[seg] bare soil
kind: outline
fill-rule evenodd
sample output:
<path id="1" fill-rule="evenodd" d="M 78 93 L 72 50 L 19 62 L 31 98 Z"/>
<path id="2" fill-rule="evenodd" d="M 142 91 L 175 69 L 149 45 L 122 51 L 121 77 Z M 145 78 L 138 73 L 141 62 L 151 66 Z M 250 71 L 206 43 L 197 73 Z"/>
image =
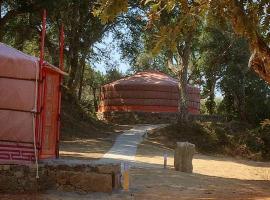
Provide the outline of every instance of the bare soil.
<path id="1" fill-rule="evenodd" d="M 218 155 L 215 156 L 211 155 L 195 154 L 193 161 L 193 171 L 195 174 L 199 174 L 208 176 L 212 176 L 225 178 L 243 180 L 268 180 L 270 183 L 270 162 L 260 162 L 235 158 L 226 156 Z M 164 154 L 166 153 L 168 156 L 168 168 L 172 169 L 174 160 L 173 159 L 174 153 L 173 149 L 167 148 L 161 144 L 149 141 L 145 141 L 140 144 L 137 150 L 136 161 L 138 166 L 145 167 L 162 168 L 164 161 Z"/>
<path id="2" fill-rule="evenodd" d="M 130 126 L 120 125 L 116 125 L 112 127 L 111 126 L 112 130 L 110 131 L 103 131 L 103 132 L 99 130 L 94 131 L 90 129 L 88 130 L 88 134 L 84 134 L 83 136 L 78 134 L 77 133 L 76 129 L 75 132 L 71 135 L 78 136 L 71 138 L 69 137 L 62 141 L 61 140 L 60 147 L 60 158 L 71 158 L 93 160 L 99 159 L 112 147 L 115 140 L 117 136 L 123 132 L 125 130 L 130 129 Z"/>

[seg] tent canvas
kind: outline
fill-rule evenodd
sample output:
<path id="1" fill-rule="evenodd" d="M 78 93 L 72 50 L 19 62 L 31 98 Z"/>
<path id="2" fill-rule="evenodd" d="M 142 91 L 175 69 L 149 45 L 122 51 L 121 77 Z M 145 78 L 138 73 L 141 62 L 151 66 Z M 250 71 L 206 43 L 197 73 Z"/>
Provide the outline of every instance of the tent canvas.
<path id="1" fill-rule="evenodd" d="M 178 80 L 175 79 L 163 73 L 157 71 L 153 71 L 149 71 L 139 72 L 131 76 L 122 78 L 120 79 L 102 86 L 101 91 L 100 97 L 99 112 L 135 112 L 169 113 L 174 113 L 179 112 L 179 93 Z M 187 85 L 187 101 L 188 113 L 196 115 L 200 113 L 200 89 L 191 85 Z"/>
<path id="2" fill-rule="evenodd" d="M 9 164 L 14 164 L 26 162 L 31 162 L 37 159 L 53 158 L 57 157 L 58 153 L 59 131 L 60 91 L 61 77 L 66 74 L 59 69 L 45 62 L 41 67 L 38 58 L 25 54 L 0 42 L 0 128 L 0 163 Z M 37 154 L 35 158 L 35 150 Z"/>

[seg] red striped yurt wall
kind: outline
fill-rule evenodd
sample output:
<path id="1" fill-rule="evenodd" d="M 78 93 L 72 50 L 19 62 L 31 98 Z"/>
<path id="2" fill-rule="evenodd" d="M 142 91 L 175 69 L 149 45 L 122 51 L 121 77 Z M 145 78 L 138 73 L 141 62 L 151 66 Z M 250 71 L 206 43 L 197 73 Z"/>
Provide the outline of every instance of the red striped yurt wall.
<path id="1" fill-rule="evenodd" d="M 103 86 L 101 89 L 99 112 L 123 111 L 158 112 L 178 112 L 178 103 L 179 95 L 178 84 L 177 80 L 172 78 L 165 74 L 159 72 L 147 71 L 145 72 L 141 72 L 129 77 L 121 79 Z M 189 113 L 194 114 L 199 114 L 200 106 L 200 91 L 197 87 L 187 86 L 188 102 L 188 109 Z"/>

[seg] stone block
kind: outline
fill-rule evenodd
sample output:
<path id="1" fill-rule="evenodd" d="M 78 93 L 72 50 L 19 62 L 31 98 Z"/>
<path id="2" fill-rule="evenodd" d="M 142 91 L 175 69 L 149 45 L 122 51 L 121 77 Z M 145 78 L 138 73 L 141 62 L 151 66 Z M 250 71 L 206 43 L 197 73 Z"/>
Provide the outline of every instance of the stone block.
<path id="1" fill-rule="evenodd" d="M 117 173 L 112 175 L 112 185 L 113 189 L 117 189 L 115 190 L 120 189 L 122 188 L 121 181 L 121 172 Z"/>
<path id="2" fill-rule="evenodd" d="M 58 173 L 57 171 L 56 178 L 56 183 L 58 183 L 60 185 L 64 185 L 68 183 L 69 182 L 69 178 L 73 175 L 73 172 L 67 171 L 60 171 L 60 169 Z"/>
<path id="3" fill-rule="evenodd" d="M 71 175 L 70 180 L 70 184 L 76 188 L 82 190 L 86 192 L 112 192 L 112 175 L 108 174 L 101 174 L 93 172 L 87 173 L 82 173 L 78 172 Z"/>
<path id="4" fill-rule="evenodd" d="M 120 172 L 121 172 L 121 168 L 120 165 L 116 165 L 110 164 L 112 165 L 100 165 L 96 166 L 97 172 L 103 174 L 116 174 Z"/>
<path id="5" fill-rule="evenodd" d="M 6 171 L 10 170 L 10 165 L 2 165 L 2 170 Z"/>
<path id="6" fill-rule="evenodd" d="M 195 152 L 195 145 L 187 142 L 177 142 L 176 148 L 174 154 L 174 166 L 176 171 L 191 173 L 193 172 L 193 167 L 192 162 L 193 156 Z"/>
<path id="7" fill-rule="evenodd" d="M 64 191 L 77 192 L 111 192 L 114 188 L 119 189 L 120 181 L 117 175 L 121 172 L 120 165 L 114 164 L 110 165 L 100 165 L 96 166 L 80 165 L 73 166 L 65 165 L 44 165 L 39 167 L 39 179 L 36 179 L 36 170 L 34 166 L 8 165 L 1 165 L 0 172 L 0 193 L 11 192 L 37 192 L 42 191 L 59 189 Z"/>
<path id="8" fill-rule="evenodd" d="M 13 176 L 4 175 L 0 175 L 0 193 L 3 193 L 17 191 L 21 191 L 19 185 L 17 178 Z"/>
<path id="9" fill-rule="evenodd" d="M 15 170 L 14 175 L 16 178 L 20 178 L 24 176 L 24 172 L 21 170 L 17 171 L 16 172 Z"/>

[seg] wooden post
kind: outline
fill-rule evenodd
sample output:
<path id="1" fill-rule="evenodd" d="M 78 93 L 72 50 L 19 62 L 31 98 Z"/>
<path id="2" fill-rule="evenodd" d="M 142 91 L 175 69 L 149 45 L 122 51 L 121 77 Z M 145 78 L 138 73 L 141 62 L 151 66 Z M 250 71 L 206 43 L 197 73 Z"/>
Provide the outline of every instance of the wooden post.
<path id="1" fill-rule="evenodd" d="M 193 172 L 193 167 L 192 162 L 193 156 L 195 152 L 195 145 L 187 142 L 177 142 L 177 143 L 174 155 L 174 166 L 176 171 L 191 173 Z"/>
<path id="2" fill-rule="evenodd" d="M 164 169 L 168 168 L 167 167 L 167 157 L 168 157 L 167 153 L 164 153 Z"/>
<path id="3" fill-rule="evenodd" d="M 129 176 L 129 164 L 128 163 L 124 163 L 124 170 L 123 175 L 124 180 L 123 183 L 124 181 L 123 186 L 124 191 L 129 191 L 129 181 L 130 183 Z"/>

